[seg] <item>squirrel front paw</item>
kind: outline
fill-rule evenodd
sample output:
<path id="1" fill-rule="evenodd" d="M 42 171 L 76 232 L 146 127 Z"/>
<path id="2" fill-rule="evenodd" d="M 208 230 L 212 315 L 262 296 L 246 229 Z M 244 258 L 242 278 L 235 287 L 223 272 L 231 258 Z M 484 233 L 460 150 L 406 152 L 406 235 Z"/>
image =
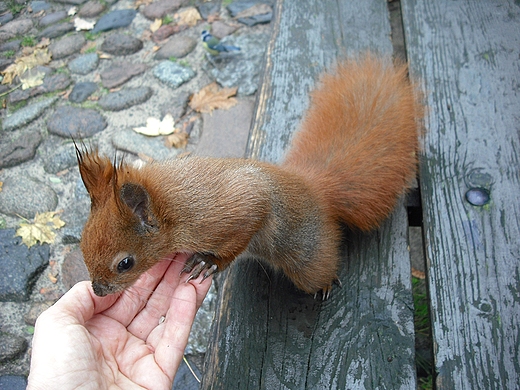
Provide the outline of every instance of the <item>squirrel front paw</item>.
<path id="1" fill-rule="evenodd" d="M 210 276 L 218 271 L 218 267 L 216 263 L 212 260 L 215 256 L 199 253 L 195 253 L 186 261 L 185 265 L 181 271 L 181 275 L 185 273 L 190 274 L 186 281 L 186 283 L 193 279 L 197 279 L 202 272 L 205 271 L 202 278 L 201 283 Z"/>

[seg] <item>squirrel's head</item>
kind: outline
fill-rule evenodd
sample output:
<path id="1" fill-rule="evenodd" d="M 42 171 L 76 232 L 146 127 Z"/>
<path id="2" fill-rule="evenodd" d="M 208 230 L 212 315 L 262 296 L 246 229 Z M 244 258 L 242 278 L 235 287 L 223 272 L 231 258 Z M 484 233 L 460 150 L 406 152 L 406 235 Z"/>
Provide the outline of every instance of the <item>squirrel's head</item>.
<path id="1" fill-rule="evenodd" d="M 149 247 L 153 241 L 153 237 L 158 235 L 159 226 L 154 214 L 150 195 L 142 185 L 129 181 L 128 177 L 133 168 L 124 163 L 112 164 L 108 158 L 99 156 L 96 151 L 79 150 L 76 145 L 76 150 L 80 173 L 84 184 L 91 198 L 91 211 L 82 234 L 81 245 L 85 263 L 89 272 L 95 294 L 101 296 L 121 291 L 135 282 L 139 276 L 156 263 L 157 259 L 148 254 L 158 255 L 154 249 Z"/>

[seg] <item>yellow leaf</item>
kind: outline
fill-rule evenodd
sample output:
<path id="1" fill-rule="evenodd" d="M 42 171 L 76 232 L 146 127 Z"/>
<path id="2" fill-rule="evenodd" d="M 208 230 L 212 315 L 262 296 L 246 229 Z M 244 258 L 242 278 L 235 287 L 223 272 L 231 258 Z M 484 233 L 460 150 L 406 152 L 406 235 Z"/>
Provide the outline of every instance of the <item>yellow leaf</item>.
<path id="1" fill-rule="evenodd" d="M 16 236 L 22 237 L 22 242 L 29 247 L 34 246 L 37 242 L 53 244 L 56 236 L 55 229 L 59 229 L 66 224 L 56 215 L 56 212 L 47 212 L 40 214 L 36 214 L 33 223 L 21 222 L 19 227 L 16 232 Z"/>
<path id="2" fill-rule="evenodd" d="M 162 25 L 162 20 L 160 19 L 155 19 L 155 21 L 151 24 L 149 28 L 151 32 L 156 32 Z"/>
<path id="3" fill-rule="evenodd" d="M 193 7 L 190 7 L 185 10 L 178 13 L 177 15 L 179 19 L 178 24 L 181 25 L 195 26 L 200 19 L 201 21 L 201 17 L 197 9 Z"/>
<path id="4" fill-rule="evenodd" d="M 29 55 L 20 57 L 15 60 L 15 63 L 12 64 L 2 72 L 4 75 L 4 79 L 2 80 L 2 84 L 8 84 L 12 82 L 16 76 L 20 76 L 29 69 L 31 69 L 39 65 L 44 65 L 48 64 L 51 60 L 51 54 L 49 53 L 47 48 L 37 48 Z"/>
<path id="5" fill-rule="evenodd" d="M 167 114 L 162 121 L 156 118 L 151 117 L 147 119 L 146 127 L 132 128 L 136 132 L 144 135 L 151 136 L 167 135 L 173 133 L 174 129 L 174 122 L 173 117 L 169 114 Z"/>
<path id="6" fill-rule="evenodd" d="M 236 96 L 237 88 L 223 88 L 219 90 L 217 83 L 213 82 L 205 87 L 197 93 L 193 95 L 189 104 L 192 109 L 198 112 L 205 113 L 210 113 L 215 109 L 229 109 L 237 104 L 236 98 L 232 98 L 235 94 Z"/>
<path id="7" fill-rule="evenodd" d="M 38 86 L 43 84 L 43 80 L 45 76 L 45 73 L 41 72 L 33 72 L 30 70 L 26 71 L 23 76 L 19 76 L 19 78 L 22 83 L 22 89 L 25 90 L 33 87 Z"/>

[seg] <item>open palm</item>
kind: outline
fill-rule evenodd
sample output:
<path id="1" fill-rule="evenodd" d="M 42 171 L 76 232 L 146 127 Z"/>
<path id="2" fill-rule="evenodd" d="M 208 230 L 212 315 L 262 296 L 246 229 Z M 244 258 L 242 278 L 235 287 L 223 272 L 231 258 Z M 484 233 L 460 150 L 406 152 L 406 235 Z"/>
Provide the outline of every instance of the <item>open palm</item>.
<path id="1" fill-rule="evenodd" d="M 180 254 L 174 261 L 161 261 L 138 280 L 136 284 L 119 295 L 99 297 L 94 294 L 89 282 L 78 283 L 53 306 L 41 315 L 37 321 L 34 338 L 28 389 L 51 388 L 72 389 L 135 388 L 170 389 L 176 372 L 182 358 L 193 320 L 211 284 L 210 278 L 201 284 L 197 281 L 184 282 L 179 275 L 186 258 Z"/>

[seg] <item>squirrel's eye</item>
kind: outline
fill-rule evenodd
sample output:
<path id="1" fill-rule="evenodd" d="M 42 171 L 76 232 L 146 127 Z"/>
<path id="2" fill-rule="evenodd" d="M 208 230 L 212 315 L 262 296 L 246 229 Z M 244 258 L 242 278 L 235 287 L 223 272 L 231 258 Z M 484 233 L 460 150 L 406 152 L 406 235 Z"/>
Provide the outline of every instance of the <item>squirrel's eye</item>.
<path id="1" fill-rule="evenodd" d="M 129 257 L 126 257 L 118 263 L 117 267 L 117 271 L 120 273 L 123 273 L 129 270 L 134 266 L 135 262 L 133 257 L 131 256 L 127 256 Z"/>

